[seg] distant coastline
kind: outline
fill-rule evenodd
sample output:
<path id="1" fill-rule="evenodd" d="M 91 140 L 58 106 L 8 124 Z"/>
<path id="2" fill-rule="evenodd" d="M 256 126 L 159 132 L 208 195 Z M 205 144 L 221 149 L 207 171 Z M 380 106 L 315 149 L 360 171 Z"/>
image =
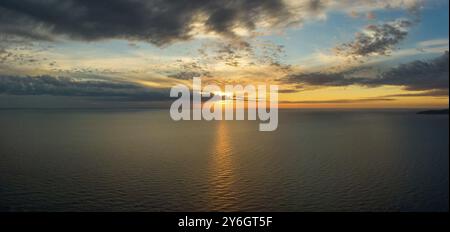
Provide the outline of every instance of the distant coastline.
<path id="1" fill-rule="evenodd" d="M 444 114 L 448 115 L 449 113 L 449 109 L 442 109 L 438 110 L 430 110 L 418 112 L 417 114 L 430 115 L 446 115 Z"/>

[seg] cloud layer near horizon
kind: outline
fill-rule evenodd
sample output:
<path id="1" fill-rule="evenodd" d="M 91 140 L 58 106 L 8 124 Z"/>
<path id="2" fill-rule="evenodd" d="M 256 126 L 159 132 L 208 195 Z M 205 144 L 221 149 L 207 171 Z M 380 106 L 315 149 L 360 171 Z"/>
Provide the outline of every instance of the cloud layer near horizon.
<path id="1" fill-rule="evenodd" d="M 122 100 L 145 101 L 162 101 L 170 99 L 168 90 L 160 89 L 153 89 L 134 83 L 121 80 L 117 80 L 93 78 L 92 79 L 84 78 L 56 77 L 47 75 L 43 76 L 6 76 L 0 75 L 0 94 L 21 95 L 41 95 L 64 96 L 100 97 L 117 97 Z"/>
<path id="2" fill-rule="evenodd" d="M 388 85 L 395 86 L 399 86 L 409 91 L 427 91 L 423 93 L 392 95 L 388 97 L 417 96 L 448 96 L 449 82 L 449 53 L 447 52 L 439 57 L 434 59 L 425 61 L 419 60 L 397 66 L 385 71 L 376 73 L 375 76 L 358 76 L 361 72 L 365 72 L 367 68 L 351 69 L 338 72 L 324 72 L 302 73 L 292 74 L 285 78 L 280 80 L 283 84 L 295 84 L 298 86 L 310 86 L 329 87 L 359 85 L 370 88 Z M 10 76 L 0 75 L 0 94 L 27 95 L 83 96 L 102 97 L 121 97 L 132 100 L 155 101 L 168 100 L 168 90 L 149 88 L 136 83 L 123 80 L 118 80 L 95 78 L 81 78 L 57 77 L 48 75 L 42 76 Z"/>
<path id="3" fill-rule="evenodd" d="M 373 67 L 368 66 L 356 68 L 351 68 L 340 71 L 296 73 L 289 76 L 281 80 L 283 83 L 302 85 L 325 87 L 347 86 L 358 85 L 368 87 L 377 87 L 386 85 L 395 86 L 399 86 L 409 91 L 429 91 L 438 95 L 448 95 L 449 83 L 449 53 L 448 52 L 434 59 L 424 61 L 418 60 L 400 65 L 387 70 L 373 73 Z"/>

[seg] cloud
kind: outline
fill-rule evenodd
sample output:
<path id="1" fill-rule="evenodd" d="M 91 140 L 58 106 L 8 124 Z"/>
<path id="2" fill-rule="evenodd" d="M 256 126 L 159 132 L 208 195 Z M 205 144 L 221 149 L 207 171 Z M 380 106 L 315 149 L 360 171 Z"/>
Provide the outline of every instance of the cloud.
<path id="1" fill-rule="evenodd" d="M 447 89 L 439 89 L 437 90 L 431 90 L 423 92 L 415 93 L 396 94 L 383 96 L 384 97 L 448 97 L 449 95 L 449 90 Z"/>
<path id="2" fill-rule="evenodd" d="M 335 52 L 339 55 L 357 59 L 377 55 L 388 55 L 395 49 L 398 44 L 406 38 L 408 34 L 408 30 L 413 24 L 412 22 L 406 19 L 403 19 L 377 25 L 372 24 L 365 27 L 363 31 L 356 34 L 354 41 L 343 44 L 335 48 Z"/>
<path id="3" fill-rule="evenodd" d="M 212 0 L 197 0 L 193 1 L 177 0 L 166 1 L 158 0 L 111 0 L 107 1 L 89 0 L 61 0 L 57 1 L 13 0 L 1 0 L 0 5 L 0 33 L 38 40 L 44 40 L 51 41 L 60 38 L 67 38 L 77 40 L 85 40 L 120 39 L 145 41 L 161 46 L 177 41 L 188 40 L 200 34 L 211 34 L 234 39 L 243 35 L 253 35 L 256 31 L 260 33 L 262 29 L 274 30 L 300 24 L 306 20 L 326 17 L 326 13 L 330 11 L 347 11 L 351 8 L 355 12 L 368 11 L 385 8 L 415 9 L 419 0 L 369 1 L 360 1 L 346 0 L 342 1 L 324 0 L 238 0 L 234 1 Z"/>
<path id="4" fill-rule="evenodd" d="M 298 84 L 312 86 L 348 86 L 357 84 L 362 85 L 367 85 L 368 79 L 359 76 L 360 73 L 365 72 L 372 68 L 366 67 L 362 67 L 354 68 L 356 67 L 340 71 L 325 71 L 311 72 L 291 74 L 285 78 L 279 80 L 285 83 L 290 84 Z"/>
<path id="5" fill-rule="evenodd" d="M 425 61 L 418 60 L 391 68 L 386 71 L 374 73 L 374 68 L 370 67 L 350 68 L 346 70 L 342 71 L 316 72 L 292 74 L 280 81 L 290 84 L 304 84 L 312 86 L 344 86 L 357 85 L 369 87 L 377 87 L 385 85 L 396 86 L 400 86 L 409 91 L 422 91 L 439 90 L 448 92 L 449 86 L 449 54 L 448 51 L 441 56 L 431 60 Z"/>
<path id="6" fill-rule="evenodd" d="M 346 99 L 326 100 L 322 100 L 302 101 L 283 101 L 279 103 L 290 104 L 341 104 L 360 103 L 372 102 L 387 101 L 393 101 L 396 99 L 388 98 L 363 98 L 359 99 Z"/>
<path id="7" fill-rule="evenodd" d="M 0 1 L 0 32 L 36 39 L 50 40 L 57 36 L 63 36 L 71 39 L 84 40 L 118 39 L 137 40 L 147 41 L 157 45 L 163 45 L 175 41 L 186 40 L 192 37 L 193 23 L 202 23 L 204 30 L 228 37 L 237 37 L 235 30 L 238 27 L 252 32 L 260 22 L 265 22 L 273 26 L 280 23 L 289 16 L 289 12 L 282 0 L 258 0 L 236 1 L 205 0 L 187 1 L 136 0 L 132 1 L 118 0 L 103 1 L 81 0 L 40 1 L 26 0 L 21 1 L 9 0 Z"/>
<path id="8" fill-rule="evenodd" d="M 382 9 L 399 9 L 399 8 L 407 10 L 408 13 L 412 15 L 416 15 L 420 10 L 423 6 L 425 2 L 424 0 L 390 0 L 386 1 L 382 0 L 324 0 L 335 9 L 345 10 L 349 13 L 353 12 L 358 13 L 365 12 L 365 13 Z"/>
<path id="9" fill-rule="evenodd" d="M 285 63 L 282 59 L 286 57 L 284 46 L 278 45 L 270 41 L 254 38 L 243 41 L 222 42 L 220 41 L 203 41 L 200 47 L 197 51 L 198 55 L 191 58 L 181 58 L 174 62 L 171 69 L 161 72 L 168 77 L 180 80 L 189 80 L 195 77 L 207 77 L 223 79 L 226 77 L 238 78 L 242 81 L 248 77 L 258 77 L 258 79 L 262 79 L 266 77 L 283 76 L 290 72 L 291 66 Z"/>
<path id="10" fill-rule="evenodd" d="M 168 77 L 177 79 L 182 80 L 191 80 L 195 77 L 203 77 L 211 75 L 208 73 L 210 72 L 205 72 L 187 71 L 181 71 L 173 74 L 169 74 Z"/>
<path id="11" fill-rule="evenodd" d="M 276 44 L 270 41 L 266 41 L 255 39 L 248 41 L 243 41 L 231 43 L 211 43 L 203 48 L 202 48 L 201 52 L 203 55 L 203 64 L 208 60 L 212 59 L 219 63 L 222 63 L 228 66 L 237 67 L 241 66 L 262 65 L 276 66 L 281 69 L 288 67 L 279 60 L 286 55 L 285 54 L 284 46 Z"/>
<path id="12" fill-rule="evenodd" d="M 297 93 L 301 90 L 297 89 L 279 89 L 278 92 L 279 93 L 289 94 L 293 93 Z"/>
<path id="13" fill-rule="evenodd" d="M 15 95 L 41 95 L 64 96 L 104 97 L 117 97 L 128 100 L 160 101 L 169 99 L 168 91 L 164 90 L 148 88 L 135 83 L 123 81 L 107 79 L 93 79 L 62 77 L 56 77 L 47 75 L 43 76 L 8 76 L 2 75 L 0 78 L 0 94 Z"/>
<path id="14" fill-rule="evenodd" d="M 418 46 L 422 48 L 433 47 L 440 47 L 444 46 L 448 47 L 449 45 L 449 40 L 448 38 L 446 39 L 436 39 L 423 41 L 418 43 Z"/>
<path id="15" fill-rule="evenodd" d="M 419 60 L 401 65 L 384 72 L 377 78 L 373 79 L 368 82 L 368 85 L 375 85 L 373 86 L 385 85 L 404 86 L 405 90 L 418 91 L 437 89 L 449 89 L 449 53 L 447 52 L 440 57 L 429 61 L 421 61 Z"/>

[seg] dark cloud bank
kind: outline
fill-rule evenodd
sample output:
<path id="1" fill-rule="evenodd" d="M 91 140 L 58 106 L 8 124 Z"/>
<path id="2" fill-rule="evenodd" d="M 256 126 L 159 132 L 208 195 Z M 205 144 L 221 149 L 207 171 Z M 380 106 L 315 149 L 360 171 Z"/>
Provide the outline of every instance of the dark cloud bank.
<path id="1" fill-rule="evenodd" d="M 150 89 L 130 82 L 110 80 L 92 79 L 84 79 L 64 77 L 42 76 L 33 77 L 27 76 L 5 76 L 0 75 L 0 94 L 15 95 L 39 95 L 68 96 L 95 97 L 101 98 L 104 97 L 118 100 L 129 101 L 161 101 L 169 99 L 169 92 L 166 90 L 160 90 Z"/>
<path id="2" fill-rule="evenodd" d="M 432 60 L 424 61 L 419 60 L 397 66 L 386 71 L 378 73 L 375 77 L 358 76 L 358 72 L 365 71 L 360 68 L 347 70 L 338 72 L 316 72 L 292 74 L 280 81 L 291 84 L 304 84 L 314 86 L 344 86 L 357 85 L 369 87 L 377 87 L 385 85 L 396 86 L 400 86 L 409 91 L 429 91 L 421 96 L 448 96 L 449 82 L 449 53 L 447 52 L 441 56 Z M 408 96 L 418 96 L 415 93 Z"/>
<path id="3" fill-rule="evenodd" d="M 234 37 L 233 29 L 237 26 L 252 30 L 256 28 L 256 23 L 262 20 L 268 20 L 275 25 L 289 18 L 289 12 L 282 0 L 241 0 L 233 1 L 211 0 L 194 0 L 190 1 L 176 0 L 113 0 L 103 1 L 81 0 L 38 1 L 32 0 L 1 0 L 0 5 L 0 32 L 7 34 L 30 38 L 36 40 L 52 40 L 58 35 L 80 40 L 122 39 L 147 41 L 157 45 L 163 45 L 179 40 L 189 39 L 192 35 L 192 24 L 198 15 L 204 15 L 206 20 L 204 23 L 207 30 L 229 37 Z"/>

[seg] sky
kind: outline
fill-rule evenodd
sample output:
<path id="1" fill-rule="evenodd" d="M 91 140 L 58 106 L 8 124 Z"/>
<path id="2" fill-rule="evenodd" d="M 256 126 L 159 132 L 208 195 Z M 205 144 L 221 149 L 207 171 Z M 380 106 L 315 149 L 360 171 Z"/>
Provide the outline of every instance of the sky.
<path id="1" fill-rule="evenodd" d="M 192 77 L 201 76 L 205 83 L 228 84 L 277 84 L 280 89 L 279 98 L 281 107 L 294 108 L 448 108 L 449 70 L 448 61 L 449 39 L 449 3 L 445 0 L 236 0 L 196 0 L 192 1 L 174 0 L 116 0 L 106 1 L 70 0 L 24 1 L 2 0 L 0 4 L 0 108 L 55 107 L 163 107 L 173 100 L 169 98 L 170 88 L 177 84 L 192 85 Z"/>

